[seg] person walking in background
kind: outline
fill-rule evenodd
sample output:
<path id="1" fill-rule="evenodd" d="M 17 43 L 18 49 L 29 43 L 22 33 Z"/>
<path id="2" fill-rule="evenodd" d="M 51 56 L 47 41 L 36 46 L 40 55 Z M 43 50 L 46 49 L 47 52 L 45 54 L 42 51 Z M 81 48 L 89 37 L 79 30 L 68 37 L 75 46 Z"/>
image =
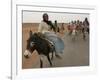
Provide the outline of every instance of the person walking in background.
<path id="1" fill-rule="evenodd" d="M 89 35 L 89 22 L 87 16 L 83 22 L 84 27 L 85 29 L 88 33 Z"/>
<path id="2" fill-rule="evenodd" d="M 57 20 L 55 20 L 54 24 L 56 33 L 59 32 L 58 29 Z"/>

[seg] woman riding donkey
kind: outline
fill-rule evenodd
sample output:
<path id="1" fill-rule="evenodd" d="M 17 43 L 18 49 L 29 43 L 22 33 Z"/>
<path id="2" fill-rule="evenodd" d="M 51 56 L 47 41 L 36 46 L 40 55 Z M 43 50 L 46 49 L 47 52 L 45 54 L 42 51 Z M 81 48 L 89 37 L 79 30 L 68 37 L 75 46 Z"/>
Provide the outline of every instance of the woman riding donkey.
<path id="1" fill-rule="evenodd" d="M 61 58 L 60 53 L 63 53 L 64 47 L 64 43 L 62 39 L 56 34 L 54 34 L 56 33 L 50 30 L 53 28 L 55 30 L 53 25 L 51 21 L 49 21 L 49 17 L 47 13 L 44 13 L 43 15 L 43 19 L 39 25 L 38 32 L 43 34 L 45 36 L 46 40 L 47 40 L 52 44 L 54 44 L 55 48 L 55 56 Z"/>

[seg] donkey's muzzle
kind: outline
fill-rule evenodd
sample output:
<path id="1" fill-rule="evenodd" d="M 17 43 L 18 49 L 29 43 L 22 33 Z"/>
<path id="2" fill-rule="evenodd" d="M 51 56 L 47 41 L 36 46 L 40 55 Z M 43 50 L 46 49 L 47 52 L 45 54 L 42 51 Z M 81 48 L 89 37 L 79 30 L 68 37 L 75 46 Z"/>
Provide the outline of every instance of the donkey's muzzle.
<path id="1" fill-rule="evenodd" d="M 28 55 L 24 55 L 24 56 L 27 60 L 29 57 Z"/>
<path id="2" fill-rule="evenodd" d="M 28 51 L 30 50 L 25 50 L 24 55 L 24 57 L 28 59 L 31 55 L 32 54 Z"/>

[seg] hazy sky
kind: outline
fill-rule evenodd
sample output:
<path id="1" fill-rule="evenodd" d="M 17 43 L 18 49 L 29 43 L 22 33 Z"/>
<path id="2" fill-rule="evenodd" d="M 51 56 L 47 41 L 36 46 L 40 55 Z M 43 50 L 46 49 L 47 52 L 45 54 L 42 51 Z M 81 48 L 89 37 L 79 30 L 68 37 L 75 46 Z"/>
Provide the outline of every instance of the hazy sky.
<path id="1" fill-rule="evenodd" d="M 75 13 L 55 13 L 47 12 L 47 13 L 49 16 L 49 21 L 50 19 L 53 23 L 56 19 L 58 23 L 62 22 L 67 23 L 73 20 L 79 20 L 83 21 L 85 18 L 86 16 L 89 20 L 89 14 L 85 14 Z M 23 23 L 40 23 L 41 22 L 43 13 L 46 13 L 44 12 L 37 12 L 27 11 L 23 11 Z"/>

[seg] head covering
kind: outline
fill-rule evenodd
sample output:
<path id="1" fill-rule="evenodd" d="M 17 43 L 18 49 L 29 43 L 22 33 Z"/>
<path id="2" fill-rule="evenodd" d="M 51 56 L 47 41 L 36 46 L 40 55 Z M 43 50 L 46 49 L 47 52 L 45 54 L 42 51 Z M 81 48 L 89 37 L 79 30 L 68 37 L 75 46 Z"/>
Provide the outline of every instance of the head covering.
<path id="1" fill-rule="evenodd" d="M 48 16 L 48 14 L 46 13 L 43 14 L 43 20 L 45 16 Z"/>
<path id="2" fill-rule="evenodd" d="M 45 12 L 43 15 L 43 21 L 48 24 L 51 28 L 55 28 L 54 27 L 52 23 L 52 21 L 45 20 L 45 16 L 49 17 L 48 16 L 47 12 L 46 14 Z"/>
<path id="3" fill-rule="evenodd" d="M 48 20 L 44 19 L 47 17 L 48 19 L 48 15 L 49 14 L 45 13 L 43 15 L 43 20 L 44 22 L 48 22 Z"/>

